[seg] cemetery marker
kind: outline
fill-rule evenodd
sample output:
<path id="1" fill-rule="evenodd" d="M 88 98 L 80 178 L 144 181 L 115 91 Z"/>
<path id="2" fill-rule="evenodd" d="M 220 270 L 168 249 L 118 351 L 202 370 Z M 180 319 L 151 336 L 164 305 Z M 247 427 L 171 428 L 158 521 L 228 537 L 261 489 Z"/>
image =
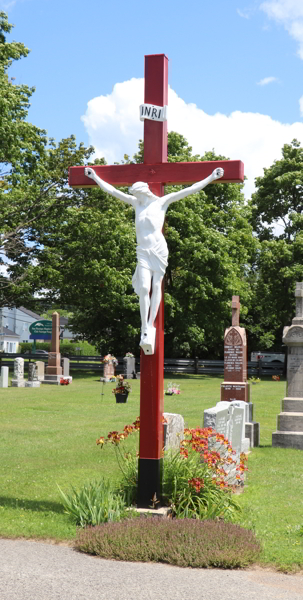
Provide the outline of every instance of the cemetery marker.
<path id="1" fill-rule="evenodd" d="M 239 160 L 225 161 L 211 161 L 180 163 L 167 163 L 167 125 L 168 83 L 168 58 L 163 54 L 145 56 L 145 86 L 144 105 L 140 107 L 140 118 L 144 120 L 144 164 L 102 166 L 98 165 L 93 167 L 96 175 L 109 184 L 117 186 L 130 186 L 137 182 L 147 182 L 152 193 L 160 197 L 164 195 L 164 185 L 169 184 L 187 184 L 197 182 L 210 176 L 215 168 L 224 168 L 224 175 L 219 182 L 243 183 L 244 177 L 244 164 Z M 162 299 L 154 324 L 156 332 L 154 353 L 147 355 L 141 350 L 140 405 L 140 437 L 139 458 L 138 507 L 150 507 L 154 498 L 161 499 L 162 462 L 163 446 L 163 426 L 162 422 L 164 389 L 164 304 Z M 85 174 L 85 166 L 76 166 L 69 169 L 69 185 L 75 187 L 92 187 L 97 184 Z"/>

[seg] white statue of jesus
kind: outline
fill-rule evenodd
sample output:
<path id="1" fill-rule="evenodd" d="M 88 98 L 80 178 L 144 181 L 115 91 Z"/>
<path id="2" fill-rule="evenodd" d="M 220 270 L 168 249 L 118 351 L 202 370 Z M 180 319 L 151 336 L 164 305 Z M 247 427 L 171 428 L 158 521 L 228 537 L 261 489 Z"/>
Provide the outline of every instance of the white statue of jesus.
<path id="1" fill-rule="evenodd" d="M 141 182 L 134 183 L 129 189 L 129 194 L 124 193 L 101 179 L 91 167 L 85 167 L 85 175 L 94 180 L 102 190 L 132 206 L 135 210 L 135 220 L 137 243 L 137 266 L 132 281 L 134 289 L 139 297 L 141 321 L 141 338 L 140 345 L 146 354 L 153 354 L 154 352 L 156 330 L 154 324 L 158 311 L 161 299 L 162 281 L 167 266 L 168 252 L 167 244 L 162 232 L 166 211 L 170 204 L 200 191 L 213 181 L 222 177 L 225 171 L 221 168 L 217 168 L 205 179 L 179 191 L 159 197 L 151 192 L 147 183 Z M 152 285 L 152 293 L 150 297 L 151 283 Z"/>

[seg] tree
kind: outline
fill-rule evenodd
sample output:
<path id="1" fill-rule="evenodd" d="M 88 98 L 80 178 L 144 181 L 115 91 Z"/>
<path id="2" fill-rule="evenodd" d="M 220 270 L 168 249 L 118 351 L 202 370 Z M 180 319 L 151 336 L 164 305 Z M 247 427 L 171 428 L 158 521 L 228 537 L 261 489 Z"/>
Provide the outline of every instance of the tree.
<path id="1" fill-rule="evenodd" d="M 251 344 L 254 350 L 271 348 L 277 350 L 281 350 L 283 326 L 290 324 L 295 311 L 295 301 L 294 296 L 295 282 L 303 280 L 303 218 L 302 214 L 303 204 L 303 150 L 297 140 L 293 140 L 291 144 L 284 145 L 282 149 L 282 159 L 274 162 L 270 168 L 264 170 L 264 176 L 256 179 L 256 192 L 252 197 L 252 224 L 261 242 L 254 266 L 251 272 L 251 286 L 253 294 L 253 301 L 246 319 L 246 324 L 250 334 Z M 277 229 L 277 223 L 284 224 Z"/>
<path id="2" fill-rule="evenodd" d="M 40 236 L 44 223 L 51 217 L 54 221 L 61 218 L 63 208 L 78 203 L 82 193 L 68 189 L 68 167 L 73 164 L 82 164 L 91 156 L 93 149 L 84 147 L 82 143 L 77 148 L 74 136 L 55 144 L 54 139 L 47 140 L 46 132 L 25 121 L 28 113 L 29 100 L 35 89 L 25 85 L 17 86 L 9 78 L 7 72 L 12 62 L 28 55 L 29 50 L 19 42 L 6 43 L 5 33 L 9 33 L 13 27 L 8 23 L 6 13 L 0 13 L 0 77 L 1 87 L 0 112 L 0 267 L 7 268 L 9 277 L 0 276 L 0 305 L 12 305 L 20 303 L 33 303 L 33 293 L 41 287 L 40 283 L 37 279 L 34 262 L 39 254 Z M 39 222 L 39 234 L 35 227 Z"/>
<path id="3" fill-rule="evenodd" d="M 257 232 L 260 240 L 267 239 L 281 238 L 290 242 L 297 233 L 302 231 L 303 219 L 302 213 L 303 209 L 303 149 L 295 138 L 290 144 L 285 144 L 282 149 L 282 159 L 275 161 L 271 167 L 264 169 L 264 176 L 256 178 L 256 193 L 252 195 L 252 223 L 256 232 Z M 279 222 L 284 224 L 281 228 L 281 233 L 277 233 L 274 228 Z"/>

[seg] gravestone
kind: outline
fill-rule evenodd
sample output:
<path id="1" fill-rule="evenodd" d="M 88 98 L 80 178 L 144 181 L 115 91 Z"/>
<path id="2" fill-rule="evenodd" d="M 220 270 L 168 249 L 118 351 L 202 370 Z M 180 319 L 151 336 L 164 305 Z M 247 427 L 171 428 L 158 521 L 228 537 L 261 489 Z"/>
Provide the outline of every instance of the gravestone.
<path id="1" fill-rule="evenodd" d="M 204 411 L 204 427 L 210 427 L 216 431 L 216 432 L 224 435 L 224 437 L 228 439 L 229 431 L 230 410 L 229 407 L 222 406 L 219 402 L 217 406 L 209 408 Z"/>
<path id="2" fill-rule="evenodd" d="M 232 401 L 237 400 L 249 402 L 250 394 L 250 387 L 247 381 L 247 346 L 245 329 L 239 326 L 240 305 L 239 296 L 232 296 L 232 327 L 225 330 L 224 341 L 224 381 L 221 385 L 221 401 Z"/>
<path id="3" fill-rule="evenodd" d="M 239 482 L 237 478 L 237 467 L 240 463 L 240 454 L 242 450 L 242 435 L 243 429 L 244 409 L 232 406 L 230 402 L 223 402 L 219 401 L 216 406 L 204 411 L 204 427 L 212 427 L 218 433 L 223 434 L 230 444 L 235 452 L 231 457 L 226 446 L 216 439 L 216 436 L 210 436 L 208 439 L 208 447 L 210 451 L 215 451 L 219 453 L 221 457 L 225 459 L 232 458 L 232 461 L 229 463 L 225 460 L 224 468 L 226 475 L 223 480 L 230 485 L 237 485 Z"/>
<path id="4" fill-rule="evenodd" d="M 36 363 L 35 363 L 37 367 L 37 373 L 38 381 L 43 381 L 45 373 L 45 363 L 42 361 L 36 361 Z"/>
<path id="5" fill-rule="evenodd" d="M 58 312 L 54 312 L 52 315 L 52 327 L 51 350 L 48 356 L 48 366 L 46 367 L 44 380 L 41 382 L 44 384 L 59 385 L 62 377 L 61 357 L 60 352 L 60 341 L 59 337 L 60 333 L 60 325 L 59 321 L 60 317 Z"/>
<path id="6" fill-rule="evenodd" d="M 233 406 L 233 410 L 231 422 L 235 423 L 240 419 L 237 416 L 236 418 L 235 409 L 243 409 L 243 415 L 241 423 L 242 423 L 241 437 L 240 452 L 248 452 L 250 445 L 250 439 L 246 437 L 245 433 L 245 429 L 246 419 L 249 418 L 249 410 L 248 403 L 241 401 L 232 401 L 231 404 Z M 233 445 L 231 439 L 231 445 Z"/>
<path id="7" fill-rule="evenodd" d="M 132 379 L 134 375 L 135 373 L 136 375 L 135 357 L 129 357 L 125 356 L 123 359 L 123 370 L 124 378 L 127 379 Z"/>
<path id="8" fill-rule="evenodd" d="M 41 383 L 38 379 L 38 369 L 35 361 L 28 364 L 28 380 L 29 381 L 25 382 L 25 387 L 37 388 L 40 387 Z"/>
<path id="9" fill-rule="evenodd" d="M 108 362 L 103 363 L 103 379 L 107 382 L 109 382 L 114 376 L 115 378 L 115 362 L 116 360 L 113 356 L 113 359 L 108 359 Z"/>
<path id="10" fill-rule="evenodd" d="M 1 368 L 0 387 L 1 388 L 6 388 L 8 387 L 8 383 L 9 367 L 2 366 Z"/>
<path id="11" fill-rule="evenodd" d="M 163 413 L 163 417 L 168 421 L 164 424 L 164 450 L 175 450 L 177 451 L 180 447 L 180 443 L 184 438 L 184 419 L 181 414 L 167 413 Z"/>
<path id="12" fill-rule="evenodd" d="M 63 357 L 61 360 L 62 374 L 63 378 L 68 378 L 71 382 L 72 378 L 70 375 L 70 361 L 67 357 Z"/>
<path id="13" fill-rule="evenodd" d="M 23 387 L 25 386 L 24 373 L 24 359 L 20 357 L 14 360 L 14 374 L 12 379 L 11 384 L 14 387 Z"/>
<path id="14" fill-rule="evenodd" d="M 272 446 L 295 448 L 303 450 L 303 282 L 297 282 L 295 291 L 296 303 L 296 316 L 293 318 L 291 326 L 284 327 L 283 334 L 283 343 L 287 345 L 288 349 L 287 370 L 287 387 L 286 396 L 282 402 L 282 412 L 278 415 L 277 422 L 277 431 L 272 434 Z"/>
<path id="15" fill-rule="evenodd" d="M 251 448 L 255 447 L 259 447 L 260 443 L 260 423 L 258 422 L 253 421 L 251 422 L 246 422 L 245 425 L 245 438 L 248 438 L 250 443 Z"/>

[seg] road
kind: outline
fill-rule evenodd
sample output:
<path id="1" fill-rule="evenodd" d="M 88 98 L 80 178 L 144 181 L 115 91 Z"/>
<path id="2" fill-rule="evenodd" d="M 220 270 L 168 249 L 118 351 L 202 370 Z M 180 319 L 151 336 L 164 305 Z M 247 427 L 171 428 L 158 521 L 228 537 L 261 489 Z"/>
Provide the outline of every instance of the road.
<path id="1" fill-rule="evenodd" d="M 67 546 L 24 540 L 12 540 L 0 539 L 0 600 L 185 600 L 189 599 L 202 600 L 303 600 L 303 574 L 287 575 L 260 568 L 244 570 L 197 569 L 181 568 L 162 564 L 148 563 L 130 563 L 105 560 L 80 553 Z"/>

